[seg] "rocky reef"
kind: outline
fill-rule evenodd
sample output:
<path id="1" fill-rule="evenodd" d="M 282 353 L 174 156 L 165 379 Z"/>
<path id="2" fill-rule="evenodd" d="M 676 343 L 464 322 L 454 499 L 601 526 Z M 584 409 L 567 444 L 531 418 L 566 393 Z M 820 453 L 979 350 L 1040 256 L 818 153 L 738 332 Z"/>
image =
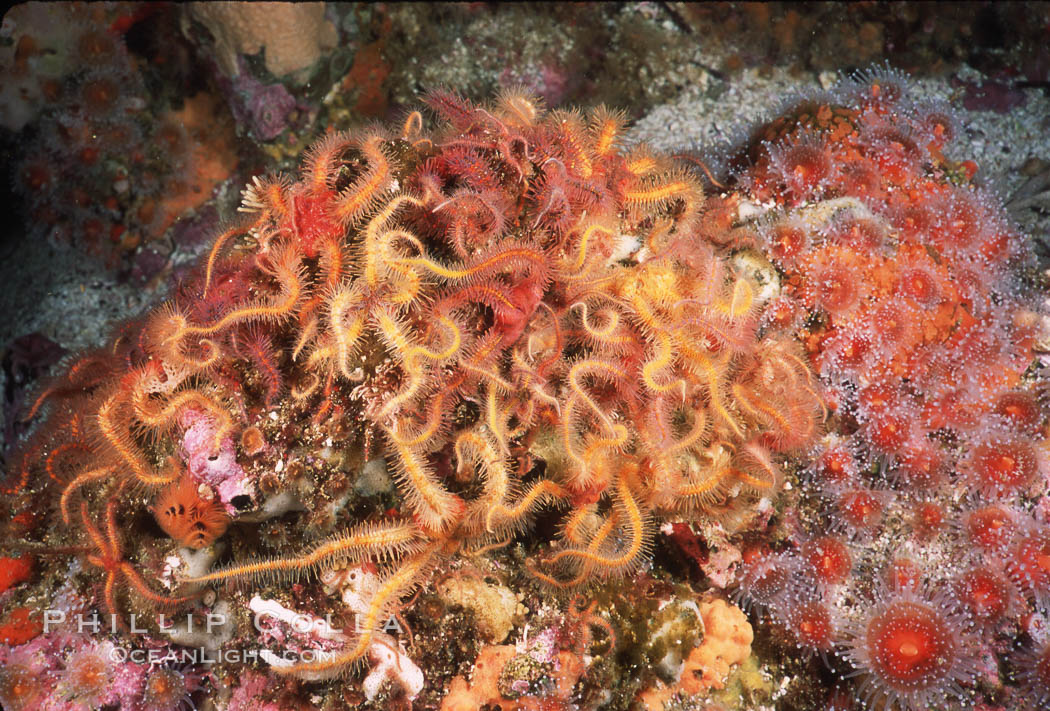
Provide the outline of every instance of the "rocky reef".
<path id="1" fill-rule="evenodd" d="M 201 256 L 174 272 L 170 298 L 142 315 L 116 323 L 106 345 L 68 356 L 23 400 L 0 488 L 0 703 L 6 709 L 598 709 L 1037 709 L 1050 707 L 1050 472 L 1047 460 L 1045 283 L 1030 238 L 1018 229 L 968 153 L 964 128 L 950 105 L 915 98 L 907 74 L 876 67 L 820 92 L 785 98 L 776 113 L 719 150 L 664 152 L 629 140 L 627 115 L 611 108 L 550 109 L 528 88 L 507 88 L 485 103 L 435 88 L 396 120 L 348 131 L 328 128 L 288 164 L 299 138 L 270 146 L 284 168 L 252 175 L 231 218 L 195 220 Z M 302 34 L 253 43 L 251 28 L 203 5 L 186 15 L 210 27 L 229 111 L 254 140 L 271 141 L 314 110 L 298 90 L 336 32 L 319 5 L 283 9 Z M 127 64 L 119 32 L 108 30 L 92 46 Z M 122 7 L 105 6 L 84 29 L 128 15 Z M 64 84 L 86 95 L 94 74 L 70 73 Z M 242 57 L 265 46 L 268 80 Z M 128 106 L 97 121 L 147 122 Z M 165 156 L 202 155 L 199 145 L 170 143 Z M 87 121 L 80 98 L 66 114 Z"/>

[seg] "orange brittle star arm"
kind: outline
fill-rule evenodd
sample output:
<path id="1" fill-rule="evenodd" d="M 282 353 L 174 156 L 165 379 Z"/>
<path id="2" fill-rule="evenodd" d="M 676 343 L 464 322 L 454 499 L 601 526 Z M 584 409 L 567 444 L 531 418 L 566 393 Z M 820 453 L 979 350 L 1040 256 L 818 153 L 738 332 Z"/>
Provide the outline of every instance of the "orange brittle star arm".
<path id="1" fill-rule="evenodd" d="M 680 387 L 683 404 L 686 396 L 686 383 L 684 379 L 679 378 L 664 384 L 659 384 L 654 376 L 661 370 L 671 365 L 674 357 L 671 345 L 671 338 L 663 329 L 655 331 L 655 338 L 657 342 L 656 350 L 652 358 L 645 363 L 642 369 L 643 382 L 654 392 L 663 393 Z"/>
<path id="2" fill-rule="evenodd" d="M 263 560 L 222 569 L 202 576 L 183 578 L 180 582 L 192 584 L 226 583 L 240 579 L 260 579 L 277 581 L 286 576 L 298 578 L 321 567 L 336 567 L 347 562 L 359 562 L 369 556 L 383 557 L 400 555 L 414 551 L 420 540 L 419 531 L 410 524 L 402 522 L 377 524 L 373 523 L 360 524 L 344 534 L 324 542 L 301 556 Z"/>
<path id="3" fill-rule="evenodd" d="M 605 555 L 598 553 L 596 543 L 599 537 L 585 550 L 570 549 L 559 552 L 547 561 L 547 565 L 554 565 L 564 559 L 576 559 L 587 565 L 610 571 L 623 570 L 639 559 L 645 553 L 645 523 L 642 513 L 622 475 L 617 478 L 617 500 L 622 506 L 616 510 L 626 521 L 628 542 L 620 551 L 612 555 Z"/>
<path id="4" fill-rule="evenodd" d="M 303 293 L 303 278 L 300 274 L 299 255 L 289 252 L 275 257 L 272 264 L 281 292 L 276 302 L 258 301 L 230 311 L 210 325 L 200 325 L 190 324 L 182 315 L 175 315 L 173 324 L 175 332 L 169 337 L 169 341 L 180 340 L 188 336 L 201 336 L 215 334 L 234 324 L 244 321 L 271 320 L 280 319 L 290 315 Z"/>
<path id="5" fill-rule="evenodd" d="M 60 499 L 60 510 L 63 521 L 68 526 L 70 522 L 69 502 L 75 492 L 84 485 L 94 481 L 106 478 L 113 474 L 115 470 L 109 467 L 100 467 L 80 474 L 70 481 L 63 490 Z"/>
<path id="6" fill-rule="evenodd" d="M 609 415 L 605 413 L 585 390 L 580 382 L 580 377 L 587 373 L 603 372 L 608 373 L 622 380 L 627 378 L 626 372 L 612 364 L 597 359 L 583 359 L 576 362 L 570 369 L 568 376 L 568 382 L 575 396 L 590 408 L 591 410 L 608 429 L 611 433 L 615 433 L 616 429 Z"/>
<path id="7" fill-rule="evenodd" d="M 140 482 L 149 486 L 158 486 L 170 483 L 178 476 L 174 470 L 167 474 L 156 473 L 140 456 L 135 450 L 131 435 L 125 426 L 114 421 L 115 410 L 118 408 L 117 401 L 122 392 L 118 391 L 106 400 L 98 410 L 97 419 L 99 429 L 106 441 L 118 455 Z"/>
<path id="8" fill-rule="evenodd" d="M 379 587 L 369 604 L 368 610 L 358 622 L 357 627 L 361 632 L 356 644 L 331 658 L 327 658 L 314 662 L 303 662 L 286 666 L 274 667 L 273 672 L 284 675 L 294 675 L 311 674 L 348 670 L 351 664 L 364 656 L 373 642 L 375 632 L 388 616 L 398 599 L 422 579 L 435 554 L 446 544 L 442 539 L 430 544 L 424 549 L 402 563 Z"/>
<path id="9" fill-rule="evenodd" d="M 432 531 L 441 531 L 448 530 L 459 521 L 465 511 L 464 500 L 446 490 L 434 475 L 424 456 L 402 444 L 388 432 L 388 438 L 396 456 L 395 461 L 398 481 L 402 484 L 402 492 L 423 526 Z"/>

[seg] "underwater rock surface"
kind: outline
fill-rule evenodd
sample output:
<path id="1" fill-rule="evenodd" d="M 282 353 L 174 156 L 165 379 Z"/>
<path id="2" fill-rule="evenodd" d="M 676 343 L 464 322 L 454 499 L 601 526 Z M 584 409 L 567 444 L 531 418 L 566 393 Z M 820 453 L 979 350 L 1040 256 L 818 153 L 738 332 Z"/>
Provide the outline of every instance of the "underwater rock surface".
<path id="1" fill-rule="evenodd" d="M 665 151 L 633 142 L 625 115 L 611 109 L 547 110 L 533 92 L 509 89 L 482 103 L 447 89 L 425 92 L 421 105 L 380 128 L 322 131 L 312 145 L 288 132 L 326 113 L 302 93 L 303 72 L 286 84 L 241 58 L 241 86 L 277 87 L 284 126 L 235 121 L 264 152 L 243 154 L 251 177 L 233 213 L 220 206 L 231 185 L 222 177 L 213 202 L 174 227 L 175 248 L 162 263 L 132 245 L 137 280 L 174 284 L 165 303 L 117 324 L 107 344 L 66 357 L 29 397 L 24 390 L 61 352 L 39 347 L 11 360 L 9 417 L 18 417 L 0 485 L 4 546 L 0 560 L 0 702 L 7 708 L 702 708 L 1041 708 L 1047 704 L 1047 508 L 1044 279 L 1036 236 L 1024 235 L 969 150 L 970 124 L 947 103 L 921 98 L 905 73 L 877 68 L 782 102 L 770 118 L 749 120 L 721 149 Z M 556 94 L 572 85 L 541 71 Z M 92 21 L 126 17 L 119 5 Z M 703 16 L 678 14 L 678 30 Z M 656 113 L 632 135 L 654 130 Z"/>

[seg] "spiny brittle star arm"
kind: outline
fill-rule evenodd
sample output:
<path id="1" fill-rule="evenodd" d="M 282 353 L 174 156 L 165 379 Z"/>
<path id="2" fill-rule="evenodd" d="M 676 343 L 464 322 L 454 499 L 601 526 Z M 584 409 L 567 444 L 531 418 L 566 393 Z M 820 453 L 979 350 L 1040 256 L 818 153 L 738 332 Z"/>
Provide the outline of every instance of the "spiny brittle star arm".
<path id="1" fill-rule="evenodd" d="M 170 483 L 178 476 L 174 470 L 168 474 L 158 474 L 144 461 L 135 450 L 130 433 L 125 427 L 114 421 L 114 415 L 121 392 L 117 391 L 106 400 L 98 410 L 97 419 L 99 430 L 107 442 L 140 482 L 149 486 L 158 486 Z"/>
<path id="2" fill-rule="evenodd" d="M 653 391 L 659 393 L 670 391 L 680 387 L 683 404 L 686 397 L 686 390 L 687 386 L 685 380 L 680 378 L 661 385 L 656 379 L 656 374 L 673 363 L 672 338 L 663 329 L 655 331 L 655 336 L 657 343 L 656 350 L 652 358 L 646 362 L 642 369 L 643 382 Z"/>
<path id="3" fill-rule="evenodd" d="M 344 534 L 324 542 L 301 556 L 258 561 L 222 569 L 203 576 L 183 578 L 181 582 L 192 584 L 227 583 L 235 580 L 248 579 L 280 579 L 284 576 L 293 576 L 297 578 L 325 566 L 333 567 L 348 561 L 359 561 L 369 556 L 381 557 L 402 555 L 416 549 L 421 539 L 417 528 L 408 523 L 397 522 L 393 523 L 368 523 L 360 524 Z"/>
<path id="4" fill-rule="evenodd" d="M 585 390 L 579 379 L 586 373 L 608 373 L 620 379 L 626 379 L 627 375 L 622 369 L 603 361 L 591 359 L 584 359 L 576 362 L 570 370 L 568 378 L 570 386 L 576 397 L 586 404 L 611 433 L 615 433 L 615 427 L 609 415 L 603 411 L 589 394 Z"/>
<path id="5" fill-rule="evenodd" d="M 327 658 L 314 662 L 304 662 L 287 666 L 273 667 L 274 672 L 284 675 L 297 675 L 329 672 L 335 670 L 348 670 L 351 664 L 365 655 L 373 640 L 375 632 L 385 620 L 398 599 L 421 580 L 436 553 L 444 546 L 445 541 L 435 541 L 400 565 L 379 587 L 371 601 L 367 612 L 356 626 L 361 632 L 355 645 L 331 658 Z"/>
<path id="6" fill-rule="evenodd" d="M 168 340 L 182 339 L 188 336 L 201 336 L 215 334 L 234 324 L 244 321 L 252 321 L 280 319 L 291 315 L 303 292 L 303 278 L 299 271 L 299 260 L 297 255 L 286 255 L 274 259 L 273 268 L 279 284 L 280 292 L 276 301 L 270 302 L 262 301 L 251 303 L 231 311 L 210 325 L 196 325 L 188 323 L 183 316 L 176 316 L 175 331 Z"/>
<path id="7" fill-rule="evenodd" d="M 608 537 L 610 532 L 600 533 L 586 550 L 571 549 L 558 552 L 546 562 L 550 565 L 555 565 L 560 561 L 566 559 L 575 559 L 589 566 L 610 571 L 622 570 L 638 560 L 645 550 L 645 523 L 642 513 L 627 484 L 624 476 L 617 476 L 617 497 L 620 507 L 616 510 L 626 520 L 627 534 L 627 543 L 617 552 L 608 556 L 597 552 L 598 545 L 603 539 Z"/>

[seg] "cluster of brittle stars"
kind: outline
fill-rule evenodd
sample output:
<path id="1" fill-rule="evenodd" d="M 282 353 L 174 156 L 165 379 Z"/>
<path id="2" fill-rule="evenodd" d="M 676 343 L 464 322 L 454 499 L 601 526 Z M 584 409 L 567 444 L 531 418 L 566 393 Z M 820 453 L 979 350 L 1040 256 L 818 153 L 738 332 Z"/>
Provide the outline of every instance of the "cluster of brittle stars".
<path id="1" fill-rule="evenodd" d="M 543 504 L 566 510 L 560 541 L 528 562 L 533 575 L 559 589 L 632 569 L 645 559 L 655 516 L 698 516 L 718 505 L 772 494 L 780 483 L 776 456 L 805 447 L 818 433 L 823 412 L 806 367 L 790 337 L 759 327 L 763 303 L 753 278 L 736 270 L 705 236 L 705 197 L 691 173 L 645 149 L 621 150 L 623 119 L 610 111 L 544 113 L 530 97 L 510 93 L 486 109 L 444 91 L 427 97 L 444 127 L 424 137 L 422 115 L 412 114 L 398 135 L 334 133 L 309 151 L 301 180 L 281 176 L 258 179 L 244 192 L 245 221 L 218 236 L 200 272 L 171 303 L 126 328 L 109 349 L 83 358 L 44 394 L 56 403 L 51 423 L 26 452 L 27 472 L 44 460 L 59 488 L 63 520 L 79 497 L 80 525 L 97 550 L 87 559 L 105 572 L 104 605 L 115 610 L 117 583 L 124 583 L 155 607 L 172 607 L 194 598 L 156 595 L 122 553 L 116 510 L 126 488 L 156 492 L 186 477 L 175 455 L 181 415 L 192 410 L 211 420 L 216 452 L 236 433 L 264 426 L 267 413 L 307 433 L 353 417 L 382 438 L 381 453 L 395 473 L 406 516 L 358 523 L 303 553 L 241 564 L 182 581 L 193 588 L 245 579 L 275 580 L 367 561 L 383 571 L 353 643 L 333 659 L 277 669 L 302 674 L 342 669 L 362 656 L 401 598 L 450 555 L 498 547 L 528 527 L 530 516 Z M 388 388 L 373 388 L 366 407 L 349 395 L 376 380 L 380 361 Z M 105 495 L 105 533 L 90 522 L 93 491 Z"/>

